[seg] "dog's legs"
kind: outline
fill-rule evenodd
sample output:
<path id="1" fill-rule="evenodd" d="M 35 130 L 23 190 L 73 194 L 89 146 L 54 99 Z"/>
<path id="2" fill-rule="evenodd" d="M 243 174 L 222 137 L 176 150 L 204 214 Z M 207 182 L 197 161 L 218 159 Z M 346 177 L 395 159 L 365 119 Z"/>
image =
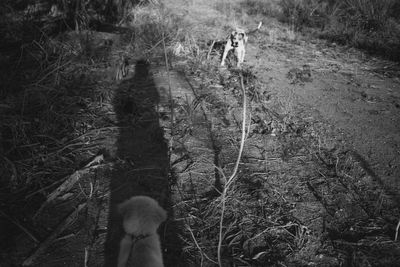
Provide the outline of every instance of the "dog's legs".
<path id="1" fill-rule="evenodd" d="M 122 239 L 120 243 L 120 247 L 118 259 L 118 267 L 126 267 L 126 265 L 130 255 L 132 247 L 132 239 L 129 235 L 125 235 Z"/>
<path id="2" fill-rule="evenodd" d="M 240 66 L 244 61 L 245 51 L 244 49 L 240 49 L 238 50 L 237 63 L 237 67 L 241 67 Z"/>
<path id="3" fill-rule="evenodd" d="M 242 49 L 241 49 L 237 51 L 237 67 L 239 68 L 241 63 L 242 55 Z"/>
<path id="4" fill-rule="evenodd" d="M 225 48 L 224 51 L 221 63 L 221 66 L 224 66 L 225 65 L 225 61 L 228 53 L 231 49 L 231 46 L 227 43 Z"/>

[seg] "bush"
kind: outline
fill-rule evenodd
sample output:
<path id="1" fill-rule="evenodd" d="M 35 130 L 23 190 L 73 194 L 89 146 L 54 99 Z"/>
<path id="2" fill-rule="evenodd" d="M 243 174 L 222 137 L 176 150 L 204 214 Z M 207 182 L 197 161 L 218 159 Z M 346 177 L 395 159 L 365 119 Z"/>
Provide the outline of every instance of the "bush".
<path id="1" fill-rule="evenodd" d="M 342 3 L 340 15 L 344 18 L 354 26 L 360 29 L 369 31 L 372 30 L 379 30 L 384 28 L 389 17 L 389 12 L 394 5 L 395 1 L 393 0 L 347 0 Z"/>
<path id="2" fill-rule="evenodd" d="M 279 4 L 279 0 L 272 0 L 268 1 L 262 0 L 245 0 L 240 3 L 240 9 L 244 9 L 248 11 L 246 12 L 251 15 L 261 15 L 274 17 L 280 15 L 281 11 Z"/>
<path id="3" fill-rule="evenodd" d="M 316 0 L 281 0 L 279 3 L 282 11 L 281 15 L 279 19 L 284 22 L 288 22 L 293 25 L 296 29 L 300 29 L 304 26 L 315 27 L 322 27 L 326 20 L 327 14 L 327 3 Z"/>
<path id="4" fill-rule="evenodd" d="M 394 0 L 346 0 L 341 3 L 336 5 L 332 13 L 327 13 L 328 19 L 326 22 L 325 29 L 321 36 L 325 37 L 334 41 L 345 44 L 364 49 L 375 54 L 379 54 L 395 60 L 400 60 L 400 54 L 399 50 L 400 44 L 400 29 L 399 20 L 396 21 L 396 15 L 398 18 L 398 13 L 393 13 L 394 8 L 400 8 L 399 4 Z"/>

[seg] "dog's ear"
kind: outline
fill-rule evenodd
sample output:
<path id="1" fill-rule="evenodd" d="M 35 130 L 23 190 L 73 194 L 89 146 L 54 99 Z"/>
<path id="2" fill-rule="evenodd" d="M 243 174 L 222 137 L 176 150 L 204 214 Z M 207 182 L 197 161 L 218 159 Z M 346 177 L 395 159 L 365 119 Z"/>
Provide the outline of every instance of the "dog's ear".
<path id="1" fill-rule="evenodd" d="M 248 35 L 246 34 L 244 34 L 244 42 L 247 43 L 248 41 Z"/>
<path id="2" fill-rule="evenodd" d="M 166 220 L 167 218 L 167 213 L 162 207 L 158 205 L 155 210 L 153 215 L 155 222 L 158 222 L 156 223 L 160 224 Z"/>

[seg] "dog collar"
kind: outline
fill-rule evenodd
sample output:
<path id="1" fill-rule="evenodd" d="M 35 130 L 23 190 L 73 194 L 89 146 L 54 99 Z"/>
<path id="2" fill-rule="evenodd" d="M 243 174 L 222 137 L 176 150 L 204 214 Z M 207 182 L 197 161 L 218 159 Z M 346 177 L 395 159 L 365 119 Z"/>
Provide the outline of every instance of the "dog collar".
<path id="1" fill-rule="evenodd" d="M 132 241 L 132 245 L 133 244 L 142 240 L 150 236 L 150 234 L 146 234 L 136 235 L 131 234 L 130 236 Z"/>

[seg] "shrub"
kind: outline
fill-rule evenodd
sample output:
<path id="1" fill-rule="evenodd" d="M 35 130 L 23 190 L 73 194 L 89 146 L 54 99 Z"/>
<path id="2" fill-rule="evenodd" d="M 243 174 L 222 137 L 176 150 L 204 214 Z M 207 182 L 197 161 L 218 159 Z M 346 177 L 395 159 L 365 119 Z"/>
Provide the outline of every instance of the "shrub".
<path id="1" fill-rule="evenodd" d="M 281 13 L 281 9 L 279 5 L 279 0 L 272 0 L 268 1 L 262 0 L 247 0 L 240 2 L 240 6 L 239 4 L 240 9 L 244 9 L 248 11 L 246 12 L 251 15 L 259 15 L 270 16 L 274 17 L 279 15 Z"/>
<path id="2" fill-rule="evenodd" d="M 304 26 L 309 27 L 320 27 L 320 32 L 319 36 L 343 44 L 348 44 L 360 48 L 398 60 L 400 58 L 399 54 L 400 40 L 400 2 L 396 0 L 345 0 L 341 1 L 331 0 L 281 0 L 277 3 L 280 8 L 279 20 L 291 24 L 295 30 L 301 30 Z M 263 10 L 259 5 L 260 1 L 246 1 L 249 12 L 254 12 L 251 10 Z M 266 2 L 262 2 L 267 6 Z"/>
<path id="3" fill-rule="evenodd" d="M 379 30 L 384 28 L 389 17 L 389 12 L 394 5 L 395 1 L 393 0 L 347 0 L 342 3 L 341 10 L 341 15 L 353 25 L 360 29 L 369 31 L 372 30 Z"/>

